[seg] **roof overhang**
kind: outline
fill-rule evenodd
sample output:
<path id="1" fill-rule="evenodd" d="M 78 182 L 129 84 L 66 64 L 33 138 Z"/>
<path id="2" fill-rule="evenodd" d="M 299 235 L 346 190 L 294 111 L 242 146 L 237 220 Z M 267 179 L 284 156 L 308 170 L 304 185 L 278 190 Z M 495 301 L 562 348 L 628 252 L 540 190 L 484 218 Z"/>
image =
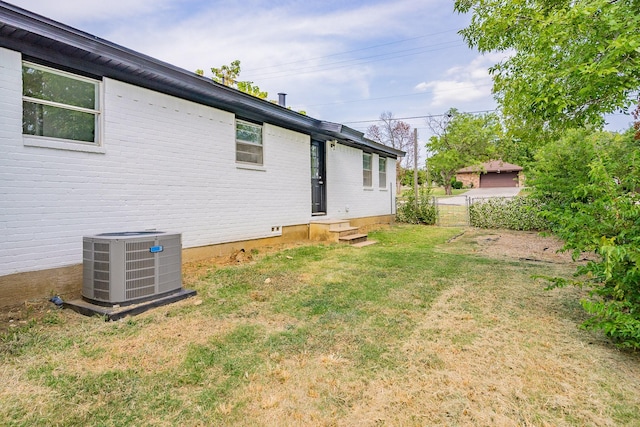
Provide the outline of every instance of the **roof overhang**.
<path id="1" fill-rule="evenodd" d="M 519 172 L 523 170 L 521 166 L 512 164 L 498 160 L 493 160 L 485 163 L 464 168 L 457 171 L 457 173 L 498 173 Z"/>
<path id="2" fill-rule="evenodd" d="M 403 157 L 407 154 L 404 151 L 389 147 L 369 139 L 365 138 L 363 133 L 338 123 L 322 121 L 320 125 L 320 128 L 325 135 L 329 135 L 343 144 L 354 147 L 363 149 L 365 151 L 394 158 Z"/>
<path id="3" fill-rule="evenodd" d="M 93 77 L 106 77 L 233 113 L 240 117 L 256 121 L 265 122 L 310 135 L 315 139 L 326 140 L 334 139 L 344 144 L 392 157 L 404 156 L 403 152 L 366 139 L 363 134 L 342 125 L 321 121 L 217 83 L 210 79 L 57 22 L 1 1 L 0 2 L 0 46 L 20 52 L 27 59 Z"/>

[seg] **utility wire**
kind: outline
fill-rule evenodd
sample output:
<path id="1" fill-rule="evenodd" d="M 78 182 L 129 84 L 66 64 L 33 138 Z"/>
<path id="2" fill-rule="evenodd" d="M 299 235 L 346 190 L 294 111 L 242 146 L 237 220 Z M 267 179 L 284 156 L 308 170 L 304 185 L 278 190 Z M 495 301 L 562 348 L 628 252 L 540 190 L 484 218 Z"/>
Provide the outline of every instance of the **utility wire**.
<path id="1" fill-rule="evenodd" d="M 403 117 L 393 117 L 392 120 L 404 120 L 419 119 L 423 119 L 439 117 L 444 117 L 449 113 L 443 113 L 441 114 L 432 114 L 419 116 Z M 382 119 L 376 119 L 374 120 L 367 120 L 347 122 L 343 122 L 343 124 L 353 124 L 368 123 L 372 123 L 376 122 L 383 121 Z M 482 110 L 467 112 L 461 112 L 458 114 L 477 114 L 488 113 L 498 111 L 495 109 L 490 110 Z"/>
<path id="2" fill-rule="evenodd" d="M 346 104 L 353 103 L 373 101 L 384 100 L 398 98 L 417 96 L 428 94 L 432 94 L 434 92 L 433 91 L 426 91 L 408 94 L 394 95 L 383 97 L 371 98 L 355 100 L 341 101 L 328 103 L 318 104 L 305 105 L 305 107 L 314 107 Z M 486 83 L 484 84 L 473 84 L 473 85 L 457 87 L 452 89 L 440 90 L 440 92 L 445 92 L 458 91 L 462 89 L 471 88 L 490 86 L 494 83 Z"/>
<path id="3" fill-rule="evenodd" d="M 262 67 L 245 70 L 249 72 L 278 67 L 312 61 L 319 60 L 351 53 L 374 49 L 377 48 L 406 42 L 435 36 L 459 31 L 459 29 L 453 29 L 424 35 L 395 41 L 371 46 L 361 48 L 347 51 L 340 52 L 323 56 L 316 57 L 295 61 Z"/>
<path id="4" fill-rule="evenodd" d="M 340 65 L 333 67 L 322 68 L 322 66 L 316 69 L 312 69 L 307 71 L 303 68 L 296 70 L 281 71 L 285 74 L 273 75 L 270 77 L 259 76 L 260 81 L 278 78 L 288 77 L 314 73 L 330 71 L 340 69 L 391 59 L 395 59 L 436 51 L 448 49 L 464 45 L 463 41 L 449 41 L 441 44 L 451 44 L 453 45 L 432 49 L 428 49 L 418 52 L 400 55 L 395 55 L 394 53 L 384 54 L 363 58 L 357 58 L 349 60 L 338 61 L 331 64 L 340 64 L 346 62 L 350 62 L 344 65 Z M 362 60 L 379 56 L 384 56 L 387 55 L 394 55 L 371 60 Z M 244 77 L 248 80 L 256 79 L 254 77 Z M 277 74 L 277 72 L 272 72 L 267 74 Z M 312 66 L 308 66 L 307 68 L 315 68 Z"/>
<path id="5" fill-rule="evenodd" d="M 348 65 L 360 65 L 366 63 L 376 61 L 366 61 L 373 58 L 388 59 L 394 59 L 400 57 L 410 56 L 450 47 L 456 47 L 464 43 L 460 40 L 452 40 L 450 41 L 397 51 L 384 53 L 362 57 L 346 59 L 317 65 L 310 65 L 299 68 L 284 70 L 279 70 L 263 73 L 255 77 L 249 76 L 248 79 L 259 78 L 262 80 L 279 77 L 285 77 L 289 75 L 293 75 L 330 70 L 336 68 L 326 68 L 335 65 L 349 63 L 354 63 Z M 406 52 L 414 52 L 404 55 L 398 55 Z M 437 46 L 443 46 L 442 48 L 432 49 Z M 285 74 L 287 73 L 295 73 L 293 74 Z"/>

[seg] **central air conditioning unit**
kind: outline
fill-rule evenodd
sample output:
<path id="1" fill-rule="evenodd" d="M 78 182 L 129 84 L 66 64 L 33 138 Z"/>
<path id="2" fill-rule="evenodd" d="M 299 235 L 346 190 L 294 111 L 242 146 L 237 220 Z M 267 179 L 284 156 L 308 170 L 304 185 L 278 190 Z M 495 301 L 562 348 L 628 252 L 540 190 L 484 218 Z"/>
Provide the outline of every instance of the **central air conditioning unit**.
<path id="1" fill-rule="evenodd" d="M 107 233 L 83 237 L 83 298 L 98 304 L 108 305 L 131 304 L 152 299 L 178 291 L 182 288 L 182 279 L 181 275 L 182 255 L 181 234 L 152 231 L 142 231 L 138 232 L 129 232 Z"/>

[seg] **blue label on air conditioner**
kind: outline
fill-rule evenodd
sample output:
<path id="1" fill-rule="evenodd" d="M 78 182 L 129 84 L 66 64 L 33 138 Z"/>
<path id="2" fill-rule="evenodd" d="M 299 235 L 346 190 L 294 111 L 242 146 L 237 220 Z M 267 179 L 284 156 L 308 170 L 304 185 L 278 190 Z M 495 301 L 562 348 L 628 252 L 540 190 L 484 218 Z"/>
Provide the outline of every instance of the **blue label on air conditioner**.
<path id="1" fill-rule="evenodd" d="M 161 245 L 157 245 L 159 246 L 154 246 L 150 247 L 149 251 L 152 253 L 156 253 L 164 251 L 163 250 L 163 246 Z"/>

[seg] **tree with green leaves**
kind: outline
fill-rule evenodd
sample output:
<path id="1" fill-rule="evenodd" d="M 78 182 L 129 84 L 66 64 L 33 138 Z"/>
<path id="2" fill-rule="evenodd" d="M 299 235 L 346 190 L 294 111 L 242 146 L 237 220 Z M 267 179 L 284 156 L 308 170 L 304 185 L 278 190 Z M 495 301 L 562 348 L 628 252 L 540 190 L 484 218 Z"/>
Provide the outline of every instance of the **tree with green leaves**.
<path id="1" fill-rule="evenodd" d="M 462 13 L 472 12 L 471 25 L 460 32 L 468 44 L 482 52 L 506 52 L 507 58 L 493 67 L 494 93 L 511 130 L 520 129 L 530 136 L 586 125 L 603 126 L 603 115 L 627 109 L 638 102 L 638 92 L 640 85 L 640 0 L 522 0 L 514 1 L 492 0 L 456 0 L 454 9 Z"/>
<path id="2" fill-rule="evenodd" d="M 582 129 L 567 132 L 563 138 L 540 151 L 528 181 L 534 186 L 531 197 L 541 200 L 545 205 L 543 214 L 549 221 L 555 234 L 564 240 L 566 249 L 574 251 L 574 255 L 593 251 L 599 255 L 580 267 L 574 279 L 552 278 L 553 286 L 577 285 L 590 291 L 589 297 L 581 302 L 590 316 L 583 326 L 593 329 L 600 329 L 619 346 L 640 349 L 640 225 L 640 142 L 634 139 L 634 129 L 623 134 Z"/>
<path id="3" fill-rule="evenodd" d="M 455 109 L 451 109 L 441 117 L 429 119 L 427 123 L 433 134 L 426 146 L 428 152 L 430 156 L 427 160 L 428 173 L 443 185 L 447 195 L 452 195 L 452 181 L 455 177 L 458 170 L 468 166 L 478 165 L 491 159 L 495 155 L 502 131 L 498 116 L 494 113 L 479 115 L 459 112 Z"/>
<path id="4" fill-rule="evenodd" d="M 577 280 L 553 279 L 556 286 L 571 283 L 590 289 L 590 297 L 582 303 L 591 316 L 584 326 L 602 330 L 620 346 L 640 349 L 640 185 L 640 99 L 640 0 L 520 0 L 507 2 L 499 0 L 455 0 L 455 10 L 473 13 L 470 26 L 461 32 L 468 43 L 482 52 L 501 51 L 508 55 L 506 59 L 492 68 L 495 94 L 514 140 L 531 149 L 519 152 L 537 153 L 527 180 L 533 188 L 533 196 L 545 203 L 544 215 L 550 220 L 554 232 L 565 241 L 565 248 L 575 251 L 595 251 L 599 257 L 578 268 Z M 635 128 L 624 134 L 600 133 L 605 114 L 628 109 L 637 104 L 634 114 Z"/>
<path id="5" fill-rule="evenodd" d="M 241 70 L 241 60 L 234 60 L 228 65 L 223 65 L 218 68 L 212 67 L 211 70 L 213 80 L 224 85 L 236 88 L 241 91 L 264 100 L 268 97 L 268 93 L 260 90 L 260 88 L 251 81 L 240 81 L 238 80 Z M 196 74 L 203 76 L 205 70 L 199 69 L 196 70 Z"/>

